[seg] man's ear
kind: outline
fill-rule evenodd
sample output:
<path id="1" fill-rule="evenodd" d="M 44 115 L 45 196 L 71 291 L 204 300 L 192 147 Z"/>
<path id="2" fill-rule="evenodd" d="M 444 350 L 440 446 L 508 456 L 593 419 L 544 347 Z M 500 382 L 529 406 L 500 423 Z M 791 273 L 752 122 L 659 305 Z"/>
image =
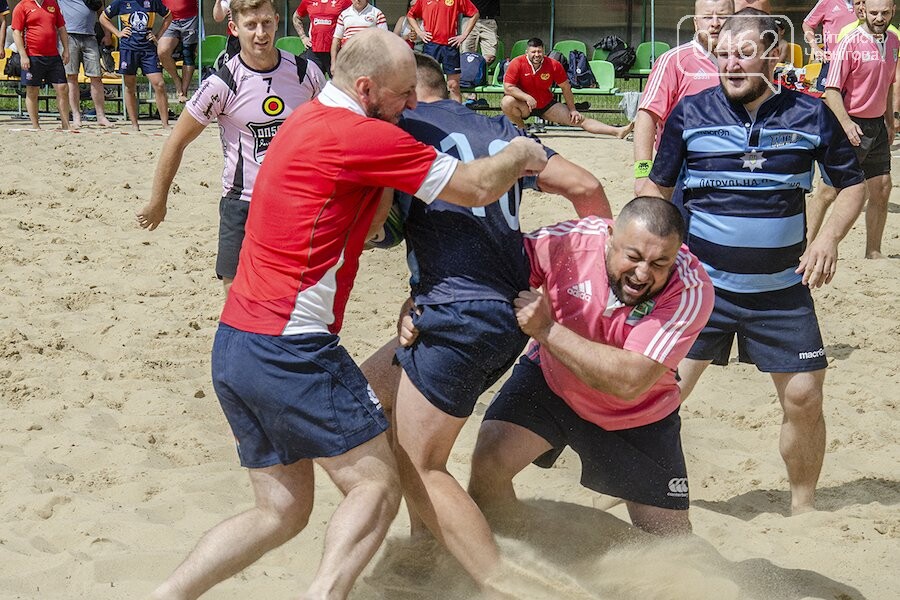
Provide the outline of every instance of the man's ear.
<path id="1" fill-rule="evenodd" d="M 228 22 L 228 30 L 231 35 L 235 37 L 238 35 L 237 28 L 236 23 L 235 25 L 233 18 L 233 14 L 232 17 Z"/>
<path id="2" fill-rule="evenodd" d="M 371 78 L 367 76 L 359 76 L 355 82 L 355 90 L 360 100 L 368 102 L 368 100 L 373 91 L 373 87 Z"/>

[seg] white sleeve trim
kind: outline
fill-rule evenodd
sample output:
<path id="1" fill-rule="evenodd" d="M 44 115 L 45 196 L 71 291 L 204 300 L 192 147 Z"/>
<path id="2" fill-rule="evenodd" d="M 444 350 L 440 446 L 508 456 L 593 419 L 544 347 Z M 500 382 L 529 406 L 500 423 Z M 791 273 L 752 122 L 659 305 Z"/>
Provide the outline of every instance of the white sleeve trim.
<path id="1" fill-rule="evenodd" d="M 425 179 L 415 194 L 415 196 L 427 204 L 433 202 L 448 184 L 459 163 L 457 159 L 447 154 L 437 151 L 437 155 L 431 166 Z"/>

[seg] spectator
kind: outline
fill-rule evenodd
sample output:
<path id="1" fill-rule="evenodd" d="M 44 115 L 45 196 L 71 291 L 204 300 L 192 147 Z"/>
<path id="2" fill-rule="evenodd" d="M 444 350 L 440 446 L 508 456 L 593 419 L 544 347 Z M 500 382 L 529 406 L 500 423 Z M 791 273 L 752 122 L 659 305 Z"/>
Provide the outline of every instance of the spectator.
<path id="1" fill-rule="evenodd" d="M 182 103 L 187 101 L 189 88 L 196 68 L 196 56 L 199 39 L 199 6 L 197 0 L 166 0 L 166 4 L 172 12 L 172 22 L 165 30 L 159 40 L 157 47 L 159 59 L 164 69 L 168 72 L 174 83 L 178 101 Z M 173 55 L 180 41 L 182 48 L 182 71 L 179 76 Z"/>
<path id="2" fill-rule="evenodd" d="M 69 62 L 69 43 L 63 15 L 56 0 L 21 0 L 14 9 L 12 23 L 15 42 L 20 56 L 22 69 L 21 80 L 26 87 L 26 106 L 33 129 L 40 129 L 38 110 L 38 99 L 40 87 L 49 83 L 54 87 L 61 123 L 61 129 L 69 130 L 69 108 L 67 79 L 64 65 Z M 57 39 L 62 44 L 63 52 L 60 58 L 57 43 Z"/>
<path id="3" fill-rule="evenodd" d="M 479 14 L 478 20 L 471 32 L 465 39 L 461 46 L 461 52 L 481 52 L 489 66 L 497 58 L 498 36 L 498 29 L 496 19 L 500 12 L 500 0 L 471 0 L 477 9 Z"/>
<path id="4" fill-rule="evenodd" d="M 164 129 L 168 129 L 168 104 L 166 90 L 156 49 L 154 45 L 158 38 L 153 26 L 157 15 L 164 17 L 159 31 L 165 31 L 172 20 L 172 12 L 159 0 L 144 0 L 144 5 L 128 0 L 114 0 L 100 16 L 100 22 L 107 31 L 119 38 L 120 58 L 119 73 L 123 74 L 126 91 L 125 104 L 134 130 L 140 130 L 138 119 L 138 104 L 136 84 L 136 75 L 139 67 L 153 87 L 159 115 Z M 111 22 L 110 17 L 119 16 L 124 27 L 120 30 Z"/>
<path id="5" fill-rule="evenodd" d="M 292 18 L 294 28 L 306 47 L 305 57 L 315 62 L 324 73 L 331 73 L 331 47 L 338 18 L 343 11 L 350 7 L 352 0 L 338 0 L 330 2 L 322 2 L 315 0 L 302 0 Z M 302 21 L 303 16 L 308 16 L 310 24 L 308 34 L 304 29 Z"/>
<path id="6" fill-rule="evenodd" d="M 220 22 L 231 19 L 230 0 L 215 0 L 213 6 L 213 21 Z M 234 35 L 229 28 L 227 35 L 225 54 L 222 64 L 231 58 L 238 55 L 240 51 L 240 44 L 238 36 Z"/>
<path id="7" fill-rule="evenodd" d="M 856 20 L 856 15 L 852 0 L 819 0 L 805 18 L 802 24 L 804 39 L 810 47 L 813 60 L 824 63 L 822 77 L 827 74 L 827 65 L 830 60 L 830 51 L 836 46 L 838 34 L 843 27 Z M 815 30 L 821 26 L 821 38 L 817 39 Z"/>
<path id="8" fill-rule="evenodd" d="M 410 26 L 416 31 L 416 36 L 424 42 L 423 52 L 437 60 L 441 65 L 446 76 L 450 98 L 458 102 L 462 102 L 460 91 L 460 46 L 478 22 L 479 14 L 475 6 L 468 0 L 444 1 L 423 1 L 413 4 L 407 14 Z M 467 16 L 471 17 L 465 25 L 462 33 L 457 36 L 459 16 Z M 421 25 L 416 19 L 422 19 Z"/>
<path id="9" fill-rule="evenodd" d="M 7 0 L 0 0 L 0 50 L 5 52 L 7 37 L 7 16 L 11 12 L 8 6 Z"/>
<path id="10" fill-rule="evenodd" d="M 331 61 L 333 65 L 341 48 L 355 34 L 368 28 L 380 28 L 388 31 L 386 18 L 382 12 L 374 6 L 369 4 L 367 0 L 353 0 L 351 5 L 343 11 L 338 17 L 331 44 Z"/>
<path id="11" fill-rule="evenodd" d="M 410 0 L 407 4 L 406 12 L 398 18 L 393 29 L 394 33 L 401 37 L 413 50 L 419 37 L 409 24 L 409 19 L 407 15 L 410 9 L 416 2 L 416 0 Z"/>
<path id="12" fill-rule="evenodd" d="M 83 65 L 84 73 L 90 80 L 90 94 L 94 104 L 97 123 L 103 126 L 111 125 L 105 114 L 105 101 L 100 56 L 100 50 L 95 31 L 98 15 L 103 5 L 98 1 L 99 9 L 93 10 L 87 6 L 83 0 L 58 0 L 60 8 L 65 19 L 70 42 L 70 60 L 65 66 L 68 81 L 69 99 L 73 127 L 80 127 L 82 119 L 80 107 L 79 66 Z"/>

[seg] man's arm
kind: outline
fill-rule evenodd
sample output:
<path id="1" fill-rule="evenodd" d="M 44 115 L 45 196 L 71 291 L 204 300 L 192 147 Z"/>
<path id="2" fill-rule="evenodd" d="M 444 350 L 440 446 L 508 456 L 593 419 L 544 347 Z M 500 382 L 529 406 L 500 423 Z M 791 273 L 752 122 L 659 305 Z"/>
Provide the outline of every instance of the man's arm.
<path id="1" fill-rule="evenodd" d="M 300 15 L 295 11 L 292 17 L 292 23 L 297 33 L 298 37 L 300 37 L 306 47 L 310 47 L 310 38 L 308 37 L 302 22 Z"/>
<path id="2" fill-rule="evenodd" d="M 228 14 L 228 9 L 225 8 L 220 0 L 214 0 L 212 13 L 213 19 L 217 22 L 222 22 L 227 18 Z"/>
<path id="3" fill-rule="evenodd" d="M 526 93 L 520 88 L 513 84 L 504 81 L 503 85 L 505 94 L 511 96 L 515 99 L 525 103 L 532 110 L 537 107 L 536 100 L 530 95 Z"/>
<path id="4" fill-rule="evenodd" d="M 5 52 L 7 31 L 6 18 L 7 15 L 3 14 L 5 15 L 0 15 L 0 52 Z"/>
<path id="5" fill-rule="evenodd" d="M 888 89 L 886 101 L 886 106 L 884 118 L 887 130 L 888 141 L 889 145 L 893 144 L 897 126 L 893 117 L 894 93 L 895 83 L 892 83 Z"/>
<path id="6" fill-rule="evenodd" d="M 862 209 L 865 199 L 865 182 L 839 190 L 829 218 L 801 257 L 798 267 L 795 272 L 803 274 L 802 283 L 812 288 L 820 287 L 825 284 L 830 283 L 836 271 L 838 256 L 838 244 L 849 231 Z"/>
<path id="7" fill-rule="evenodd" d="M 69 50 L 69 38 L 65 26 L 57 28 L 57 32 L 58 38 L 62 46 L 63 50 L 61 57 L 63 64 L 68 64 L 70 55 Z"/>
<path id="8" fill-rule="evenodd" d="M 838 120 L 842 128 L 846 134 L 851 144 L 858 147 L 863 133 L 861 129 L 850 117 L 845 108 L 840 91 L 836 88 L 828 87 L 823 96 L 823 100 Z"/>
<path id="9" fill-rule="evenodd" d="M 339 51 L 340 47 L 340 37 L 333 37 L 330 51 L 331 59 L 331 70 L 333 74 L 335 68 L 337 55 Z"/>
<path id="10" fill-rule="evenodd" d="M 30 59 L 25 46 L 23 32 L 17 29 L 13 29 L 13 35 L 15 44 L 19 54 L 22 70 L 30 70 Z"/>
<path id="11" fill-rule="evenodd" d="M 824 62 L 825 56 L 824 50 L 817 42 L 814 28 L 803 21 L 802 26 L 804 40 L 811 47 L 813 61 L 820 62 Z"/>
<path id="12" fill-rule="evenodd" d="M 417 16 L 413 16 L 413 12 L 417 5 L 413 5 L 413 8 L 410 9 L 407 14 L 407 19 L 410 26 L 416 33 L 417 37 L 425 42 L 430 42 L 432 38 L 432 34 L 430 32 L 426 32 L 422 26 L 419 23 Z"/>
<path id="13" fill-rule="evenodd" d="M 543 292 L 533 289 L 522 291 L 514 301 L 518 323 L 522 330 L 538 342 L 588 386 L 626 401 L 633 401 L 649 390 L 669 368 L 639 353 L 588 340 L 553 320 L 548 302 Z"/>
<path id="14" fill-rule="evenodd" d="M 157 33 L 150 31 L 147 36 L 152 42 L 156 43 L 162 36 L 172 22 L 173 20 L 173 14 L 170 10 L 164 18 L 162 24 Z"/>
<path id="15" fill-rule="evenodd" d="M 568 199 L 572 204 L 578 216 L 582 218 L 591 215 L 607 218 L 613 218 L 609 202 L 602 185 L 590 172 L 555 153 L 548 161 L 547 165 L 537 178 L 537 183 L 540 191 L 560 195 Z"/>
<path id="16" fill-rule="evenodd" d="M 518 178 L 529 173 L 537 173 L 543 170 L 547 163 L 546 151 L 543 146 L 531 139 L 522 136 L 514 139 L 498 154 L 464 163 L 459 162 L 449 181 L 437 196 L 445 201 L 467 207 L 485 206 L 497 200 L 512 187 Z"/>
<path id="17" fill-rule="evenodd" d="M 474 28 L 480 16 L 477 10 L 469 19 L 463 31 L 457 36 L 453 36 L 448 39 L 449 45 L 455 47 L 459 47 L 472 31 Z"/>
<path id="18" fill-rule="evenodd" d="M 155 230 L 164 219 L 167 211 L 166 205 L 170 187 L 180 165 L 185 148 L 200 135 L 205 126 L 196 120 L 186 109 L 180 116 L 171 134 L 165 143 L 159 158 L 154 176 L 150 201 L 136 215 L 138 222 L 142 228 L 147 228 L 151 231 Z"/>
<path id="19" fill-rule="evenodd" d="M 111 21 L 104 11 L 100 16 L 99 20 L 102 27 L 112 35 L 118 38 L 125 38 L 130 36 L 131 32 L 130 26 L 127 26 L 120 31 Z"/>
<path id="20" fill-rule="evenodd" d="M 647 180 L 649 169 L 647 169 L 647 174 L 642 176 L 637 167 L 639 163 L 652 164 L 654 143 L 656 139 L 657 125 L 659 118 L 655 113 L 645 109 L 639 109 L 635 121 L 634 131 L 633 150 L 635 165 L 635 182 L 634 187 L 636 196 L 642 195 L 641 191 Z"/>
<path id="21" fill-rule="evenodd" d="M 584 117 L 580 113 L 575 107 L 574 97 L 570 82 L 567 80 L 558 84 L 564 97 L 564 101 L 569 111 L 569 119 L 571 124 L 577 125 L 584 121 Z"/>

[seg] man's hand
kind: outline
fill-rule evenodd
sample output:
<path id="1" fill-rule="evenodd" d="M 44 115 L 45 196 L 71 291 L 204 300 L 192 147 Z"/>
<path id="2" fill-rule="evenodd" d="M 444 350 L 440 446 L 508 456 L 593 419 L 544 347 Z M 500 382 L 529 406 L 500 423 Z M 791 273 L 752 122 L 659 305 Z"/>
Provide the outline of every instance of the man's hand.
<path id="1" fill-rule="evenodd" d="M 526 153 L 527 161 L 525 165 L 525 170 L 532 174 L 541 172 L 545 168 L 548 161 L 546 151 L 541 144 L 530 138 L 523 136 L 517 136 L 510 143 L 511 146 L 515 144 L 522 147 Z"/>
<path id="2" fill-rule="evenodd" d="M 151 231 L 155 230 L 164 219 L 166 215 L 167 211 L 165 204 L 159 205 L 151 202 L 135 214 L 140 227 L 147 229 Z"/>
<path id="3" fill-rule="evenodd" d="M 418 335 L 418 331 L 414 326 L 412 318 L 413 312 L 418 310 L 415 305 L 411 297 L 402 305 L 397 324 L 397 331 L 400 345 L 404 347 L 409 347 L 414 343 Z"/>
<path id="4" fill-rule="evenodd" d="M 794 273 L 803 273 L 802 283 L 812 288 L 817 288 L 829 283 L 835 275 L 838 257 L 838 241 L 826 238 L 822 235 L 818 235 L 800 258 L 799 266 Z"/>
<path id="5" fill-rule="evenodd" d="M 70 59 L 70 55 L 68 50 L 64 49 L 61 56 L 61 59 L 64 65 L 68 64 Z"/>
<path id="6" fill-rule="evenodd" d="M 824 49 L 817 45 L 813 45 L 812 50 L 812 62 L 825 62 L 826 55 Z"/>
<path id="7" fill-rule="evenodd" d="M 460 47 L 466 37 L 458 35 L 448 38 L 448 44 L 452 47 Z"/>
<path id="8" fill-rule="evenodd" d="M 859 146 L 861 141 L 861 137 L 863 136 L 863 132 L 859 126 L 859 125 L 852 121 L 849 125 L 844 126 L 844 130 L 849 140 L 853 146 Z"/>
<path id="9" fill-rule="evenodd" d="M 520 292 L 513 302 L 519 327 L 525 333 L 539 342 L 545 340 L 553 323 L 549 305 L 542 291 L 531 287 L 530 290 Z"/>
<path id="10" fill-rule="evenodd" d="M 120 38 L 125 38 L 130 37 L 132 33 L 132 29 L 130 26 L 126 26 L 126 27 L 120 30 L 118 34 L 119 39 Z"/>
<path id="11" fill-rule="evenodd" d="M 30 57 L 24 54 L 20 53 L 20 60 L 21 68 L 24 70 L 30 70 Z"/>
<path id="12" fill-rule="evenodd" d="M 153 31 L 149 31 L 146 35 L 146 39 L 155 44 L 156 44 L 158 40 L 156 36 Z"/>
<path id="13" fill-rule="evenodd" d="M 537 107 L 537 103 L 535 99 L 530 95 L 526 95 L 525 102 L 527 105 L 529 109 L 533 111 Z"/>
<path id="14" fill-rule="evenodd" d="M 423 41 L 423 42 L 428 43 L 432 41 L 433 36 L 431 32 L 425 31 L 422 37 Z"/>
<path id="15" fill-rule="evenodd" d="M 888 142 L 890 146 L 894 144 L 894 140 L 897 132 L 897 121 L 893 118 L 893 114 L 885 118 L 885 122 L 887 133 Z"/>
<path id="16" fill-rule="evenodd" d="M 584 120 L 584 118 L 578 110 L 572 109 L 574 110 L 570 110 L 569 117 L 572 125 L 580 125 Z"/>

